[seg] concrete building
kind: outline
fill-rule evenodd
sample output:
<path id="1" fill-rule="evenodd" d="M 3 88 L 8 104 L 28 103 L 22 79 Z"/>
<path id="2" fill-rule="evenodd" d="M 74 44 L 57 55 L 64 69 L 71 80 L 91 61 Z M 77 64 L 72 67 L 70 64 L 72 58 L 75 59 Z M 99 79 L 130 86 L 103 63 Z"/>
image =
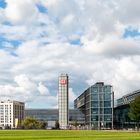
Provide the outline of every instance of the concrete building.
<path id="1" fill-rule="evenodd" d="M 69 92 L 68 94 L 69 86 L 69 82 L 68 75 L 66 74 L 61 74 L 59 78 L 59 86 L 58 97 L 58 101 L 59 117 L 59 121 L 60 129 L 67 129 L 68 127 L 69 115 L 68 117 L 69 111 L 69 98 L 68 100 L 69 96 Z"/>
<path id="2" fill-rule="evenodd" d="M 74 102 L 74 107 L 82 111 L 85 115 L 85 124 L 87 125 L 88 129 L 112 129 L 113 127 L 113 115 L 114 99 L 114 95 L 113 90 L 111 85 L 104 85 L 104 83 L 103 82 L 99 82 L 90 87 L 81 94 Z"/>
<path id="3" fill-rule="evenodd" d="M 0 104 L 0 126 L 2 129 L 9 128 L 17 128 L 18 126 L 19 125 L 20 125 L 24 118 L 24 104 L 23 102 L 13 101 L 7 100 L 9 101 L 1 101 Z"/>

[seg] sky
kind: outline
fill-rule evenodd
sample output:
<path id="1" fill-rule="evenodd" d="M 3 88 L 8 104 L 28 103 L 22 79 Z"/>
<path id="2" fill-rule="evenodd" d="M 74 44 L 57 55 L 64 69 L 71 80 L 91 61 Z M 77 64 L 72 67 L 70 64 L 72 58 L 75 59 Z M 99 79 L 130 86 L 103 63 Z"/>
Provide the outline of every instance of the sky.
<path id="1" fill-rule="evenodd" d="M 115 99 L 122 97 L 122 96 L 140 88 L 140 0 L 67 0 L 0 0 L 0 100 L 17 100 L 26 102 L 26 108 L 57 108 L 58 80 L 58 76 L 62 73 L 67 73 L 70 79 L 69 92 L 70 107 L 72 108 L 74 99 L 90 86 L 98 82 L 103 82 L 112 85 L 115 95 Z"/>

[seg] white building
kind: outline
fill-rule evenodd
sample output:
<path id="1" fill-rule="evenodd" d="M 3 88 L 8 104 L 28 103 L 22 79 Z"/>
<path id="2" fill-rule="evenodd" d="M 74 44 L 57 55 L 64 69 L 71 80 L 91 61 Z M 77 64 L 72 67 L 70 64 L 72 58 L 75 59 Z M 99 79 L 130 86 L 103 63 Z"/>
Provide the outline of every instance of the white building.
<path id="1" fill-rule="evenodd" d="M 68 89 L 69 85 L 68 87 L 69 83 L 68 76 L 67 74 L 61 74 L 59 78 L 59 86 L 58 99 L 59 115 L 59 121 L 60 129 L 66 129 L 68 128 L 68 124 L 69 116 L 68 117 L 69 111 L 68 106 L 69 104 L 68 99 L 69 101 L 68 97 L 69 93 L 68 95 Z"/>
<path id="2" fill-rule="evenodd" d="M 25 106 L 23 102 L 13 101 L 7 100 L 9 101 L 0 101 L 0 126 L 2 129 L 9 128 L 17 128 L 18 125 L 20 125 L 24 118 L 24 107 L 25 109 L 24 105 Z"/>

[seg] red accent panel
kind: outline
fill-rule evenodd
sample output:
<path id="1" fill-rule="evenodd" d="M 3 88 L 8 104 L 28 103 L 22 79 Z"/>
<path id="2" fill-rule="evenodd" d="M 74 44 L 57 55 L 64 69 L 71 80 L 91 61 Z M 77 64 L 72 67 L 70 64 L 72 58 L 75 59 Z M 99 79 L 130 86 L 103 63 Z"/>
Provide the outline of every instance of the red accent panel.
<path id="1" fill-rule="evenodd" d="M 60 84 L 66 84 L 66 80 L 64 79 L 62 79 L 58 82 L 60 82 Z"/>

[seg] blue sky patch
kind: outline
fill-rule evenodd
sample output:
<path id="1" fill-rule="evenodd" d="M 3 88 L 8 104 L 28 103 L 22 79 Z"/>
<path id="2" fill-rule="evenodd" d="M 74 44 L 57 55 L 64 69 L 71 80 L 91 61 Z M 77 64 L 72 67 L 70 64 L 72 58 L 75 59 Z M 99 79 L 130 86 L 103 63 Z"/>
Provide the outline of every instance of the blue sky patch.
<path id="1" fill-rule="evenodd" d="M 48 12 L 47 8 L 42 5 L 37 4 L 37 6 L 38 10 L 42 13 L 48 13 Z"/>
<path id="2" fill-rule="evenodd" d="M 81 43 L 80 39 L 76 39 L 74 40 L 70 40 L 70 44 L 75 45 L 81 45 Z"/>
<path id="3" fill-rule="evenodd" d="M 128 28 L 126 28 L 124 33 L 123 36 L 124 38 L 133 37 L 140 36 L 140 31 L 139 33 L 138 29 Z"/>
<path id="4" fill-rule="evenodd" d="M 11 26 L 13 25 L 8 21 L 4 21 L 2 24 L 4 25 Z"/>
<path id="5" fill-rule="evenodd" d="M 0 8 L 5 8 L 7 4 L 6 4 L 5 0 L 0 0 Z"/>
<path id="6" fill-rule="evenodd" d="M 0 49 L 2 49 L 6 47 L 5 44 L 7 43 L 11 44 L 14 48 L 18 47 L 22 42 L 19 40 L 8 40 L 6 39 L 2 36 L 0 36 Z"/>
<path id="7" fill-rule="evenodd" d="M 3 44 L 4 41 L 5 43 L 5 38 L 1 36 L 0 37 L 0 49 L 4 47 Z"/>
<path id="8" fill-rule="evenodd" d="M 13 41 L 9 41 L 14 47 L 18 47 L 22 42 L 19 40 L 11 40 Z"/>

